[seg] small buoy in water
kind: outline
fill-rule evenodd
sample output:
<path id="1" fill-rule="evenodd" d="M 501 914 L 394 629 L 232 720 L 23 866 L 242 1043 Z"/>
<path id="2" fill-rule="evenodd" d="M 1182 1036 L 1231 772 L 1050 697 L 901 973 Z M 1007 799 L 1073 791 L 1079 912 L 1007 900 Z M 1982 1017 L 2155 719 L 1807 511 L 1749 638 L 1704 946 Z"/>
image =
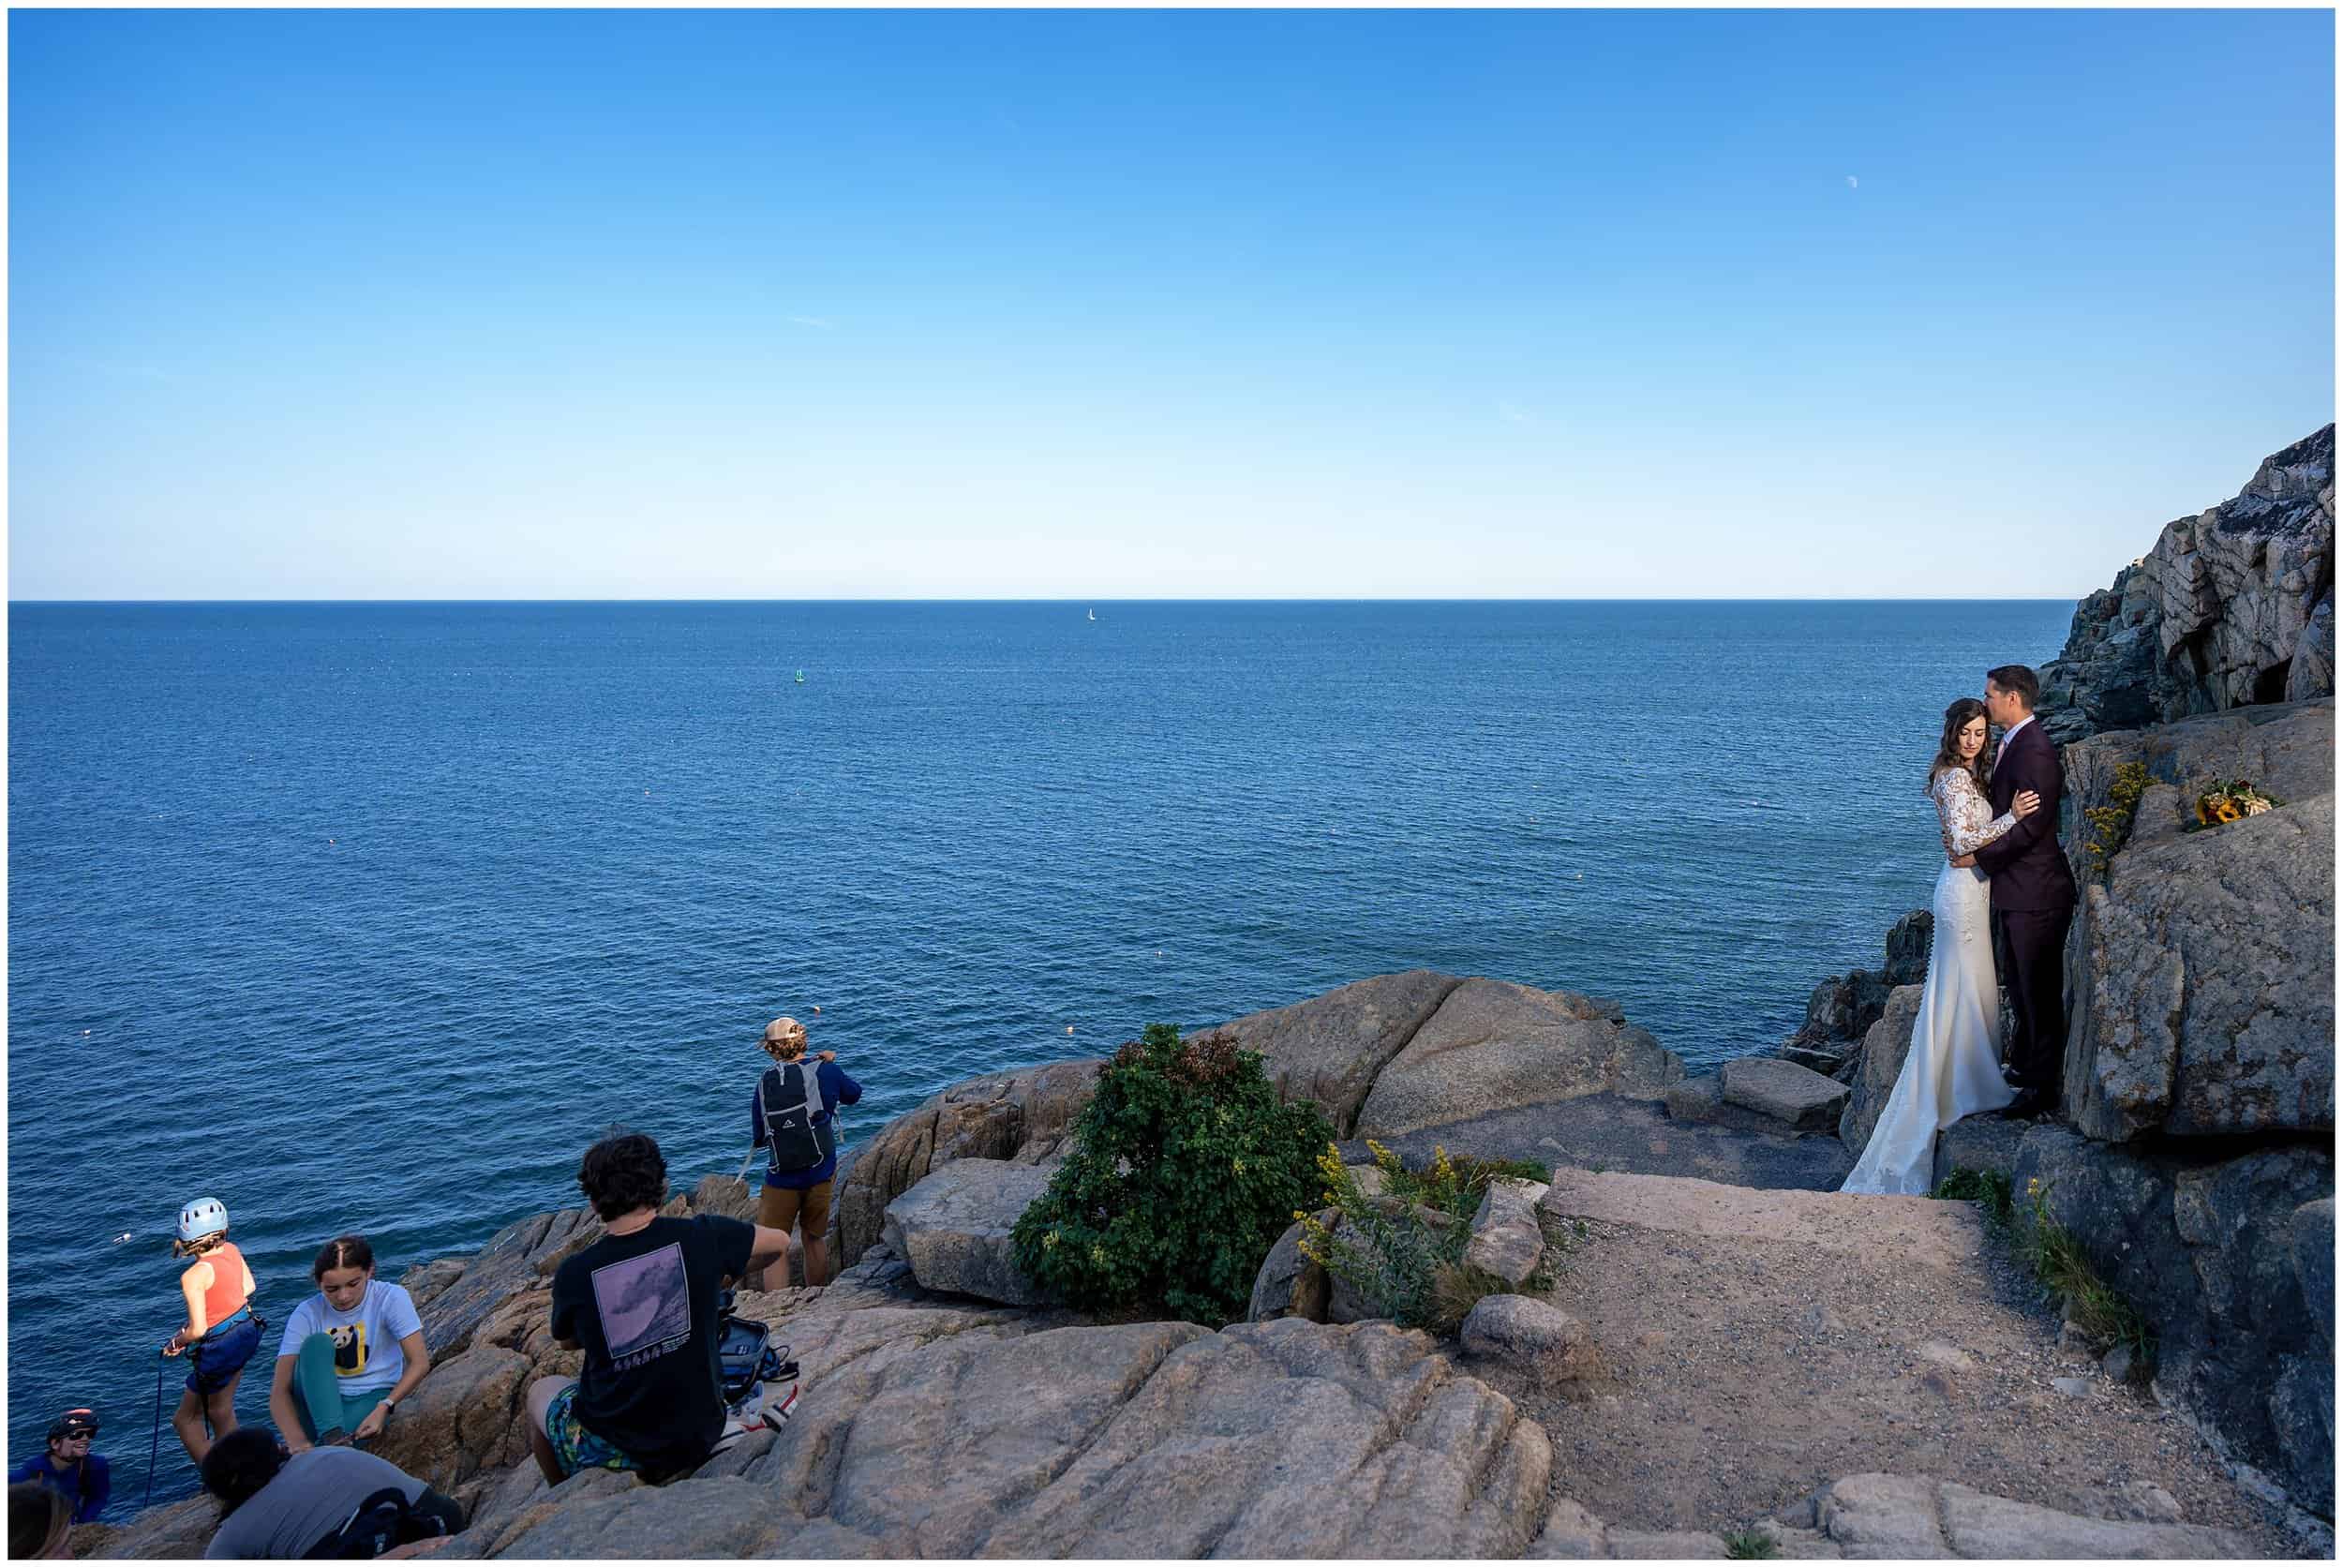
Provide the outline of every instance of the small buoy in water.
<path id="1" fill-rule="evenodd" d="M 94 1031 L 85 1028 L 82 1032 L 83 1037 L 89 1037 Z"/>
<path id="2" fill-rule="evenodd" d="M 819 1015 L 822 1011 L 821 1007 L 817 1005 L 811 1009 L 813 1013 Z"/>
<path id="3" fill-rule="evenodd" d="M 1068 1024 L 1066 1029 L 1067 1035 L 1071 1036 L 1075 1033 L 1074 1025 Z"/>
<path id="4" fill-rule="evenodd" d="M 113 1245 L 121 1245 L 132 1239 L 132 1232 L 127 1231 L 112 1238 Z"/>

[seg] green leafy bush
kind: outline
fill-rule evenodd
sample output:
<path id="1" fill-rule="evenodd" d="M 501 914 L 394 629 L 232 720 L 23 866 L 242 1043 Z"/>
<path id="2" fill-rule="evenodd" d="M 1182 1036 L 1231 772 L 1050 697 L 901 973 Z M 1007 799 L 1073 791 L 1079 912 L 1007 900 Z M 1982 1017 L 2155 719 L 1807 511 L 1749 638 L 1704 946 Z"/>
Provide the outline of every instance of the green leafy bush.
<path id="1" fill-rule="evenodd" d="M 2012 1178 L 2008 1172 L 1997 1170 L 1976 1171 L 1956 1165 L 1930 1196 L 1940 1200 L 1978 1202 L 1989 1234 L 2007 1239 L 2013 1232 L 2014 1200 Z"/>
<path id="2" fill-rule="evenodd" d="M 1217 1326 L 1244 1316 L 1261 1261 L 1312 1191 L 1315 1156 L 1332 1131 L 1315 1103 L 1282 1100 L 1255 1053 L 1241 1051 L 1226 1034 L 1182 1040 L 1174 1026 L 1157 1023 L 1102 1068 L 1098 1088 L 1073 1130 L 1071 1153 L 1043 1195 L 1025 1210 L 1011 1232 L 1015 1262 L 1034 1283 L 1087 1310 L 1164 1306 L 1179 1317 Z"/>
<path id="3" fill-rule="evenodd" d="M 1430 1164 L 1422 1171 L 1410 1172 L 1393 1152 L 1370 1139 L 1366 1143 L 1383 1178 L 1383 1191 L 1373 1198 L 1365 1194 L 1332 1142 L 1317 1157 L 1326 1206 L 1337 1211 L 1338 1222 L 1332 1229 L 1315 1216 L 1298 1211 L 1304 1255 L 1353 1286 L 1380 1312 L 1407 1326 L 1452 1335 L 1482 1296 L 1512 1287 L 1464 1262 L 1473 1219 L 1492 1177 L 1512 1175 L 1550 1181 L 1550 1173 L 1533 1162 L 1453 1159 L 1437 1145 Z"/>

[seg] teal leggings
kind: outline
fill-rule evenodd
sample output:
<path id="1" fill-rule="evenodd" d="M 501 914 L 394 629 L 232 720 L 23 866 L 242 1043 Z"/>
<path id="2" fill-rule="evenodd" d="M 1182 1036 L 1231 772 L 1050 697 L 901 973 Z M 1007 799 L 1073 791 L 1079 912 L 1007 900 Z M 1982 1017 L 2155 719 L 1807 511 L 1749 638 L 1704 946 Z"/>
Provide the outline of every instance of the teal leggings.
<path id="1" fill-rule="evenodd" d="M 301 1415 L 306 1436 L 314 1441 L 321 1433 L 337 1428 L 352 1434 L 366 1415 L 391 1393 L 388 1386 L 358 1393 L 344 1393 L 335 1368 L 335 1344 L 330 1336 L 317 1332 L 303 1339 L 297 1356 L 293 1384 L 297 1412 Z"/>

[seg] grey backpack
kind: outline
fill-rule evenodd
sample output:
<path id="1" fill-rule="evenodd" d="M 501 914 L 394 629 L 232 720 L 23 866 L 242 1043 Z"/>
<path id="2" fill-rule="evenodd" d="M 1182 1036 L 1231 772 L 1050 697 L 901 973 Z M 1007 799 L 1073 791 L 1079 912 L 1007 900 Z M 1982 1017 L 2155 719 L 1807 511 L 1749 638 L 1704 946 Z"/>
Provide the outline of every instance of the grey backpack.
<path id="1" fill-rule="evenodd" d="M 768 1069 L 759 1085 L 760 1103 L 770 1153 L 770 1168 L 783 1173 L 813 1169 L 828 1159 L 834 1152 L 834 1133 L 827 1121 L 817 1126 L 813 1119 L 825 1110 L 816 1072 L 804 1063 L 787 1063 Z"/>

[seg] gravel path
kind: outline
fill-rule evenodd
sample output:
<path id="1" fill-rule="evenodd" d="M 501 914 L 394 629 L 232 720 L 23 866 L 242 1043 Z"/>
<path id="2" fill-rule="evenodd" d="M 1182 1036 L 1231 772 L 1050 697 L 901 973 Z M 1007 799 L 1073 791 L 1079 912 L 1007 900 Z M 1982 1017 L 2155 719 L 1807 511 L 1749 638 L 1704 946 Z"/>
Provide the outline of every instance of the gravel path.
<path id="1" fill-rule="evenodd" d="M 1589 1323 L 1605 1366 L 1595 1380 L 1552 1392 L 1533 1387 L 1512 1368 L 1475 1363 L 1470 1369 L 1542 1421 L 1555 1442 L 1554 1496 L 1572 1498 L 1604 1519 L 1635 1529 L 1729 1531 L 1786 1509 L 1829 1480 L 1866 1471 L 1927 1475 L 2073 1513 L 2114 1517 L 2113 1493 L 2127 1484 L 2155 1483 L 2171 1492 L 2189 1522 L 2237 1530 L 2271 1557 L 2306 1556 L 2271 1510 L 2231 1480 L 2201 1438 L 2146 1396 L 2057 1351 L 2058 1319 L 2000 1247 L 1987 1243 L 1968 1205 L 1717 1188 L 1709 1184 L 1560 1172 L 1546 1217 L 1549 1238 L 1564 1244 L 1551 1300 Z M 2081 1396 L 2052 1387 L 2058 1376 L 2091 1380 Z M 1934 1216 L 1877 1206 L 1925 1203 Z"/>

